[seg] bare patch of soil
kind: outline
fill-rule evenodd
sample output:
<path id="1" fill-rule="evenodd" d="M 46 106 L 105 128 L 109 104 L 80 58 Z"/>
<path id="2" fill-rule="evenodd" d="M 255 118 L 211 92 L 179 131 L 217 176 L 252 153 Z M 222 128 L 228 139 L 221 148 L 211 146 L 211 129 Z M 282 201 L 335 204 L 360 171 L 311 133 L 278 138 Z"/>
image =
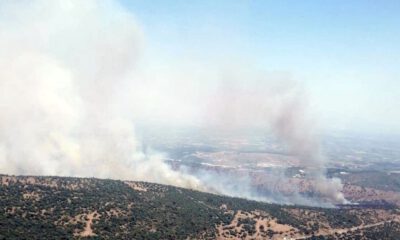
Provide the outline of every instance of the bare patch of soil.
<path id="1" fill-rule="evenodd" d="M 134 182 L 129 181 L 125 181 L 124 183 L 131 187 L 133 189 L 137 191 L 147 192 L 147 188 L 142 185 L 142 184 Z"/>

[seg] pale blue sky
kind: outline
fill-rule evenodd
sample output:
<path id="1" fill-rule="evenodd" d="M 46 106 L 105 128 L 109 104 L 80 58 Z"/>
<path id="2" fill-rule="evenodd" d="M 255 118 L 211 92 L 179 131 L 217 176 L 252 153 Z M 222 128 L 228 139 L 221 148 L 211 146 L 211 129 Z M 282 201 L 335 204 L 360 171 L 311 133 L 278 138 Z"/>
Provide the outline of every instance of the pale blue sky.
<path id="1" fill-rule="evenodd" d="M 276 71 L 288 73 L 292 78 L 303 83 L 310 96 L 312 106 L 324 126 L 330 126 L 350 129 L 355 128 L 400 133 L 400 1 L 369 1 L 365 0 L 317 1 L 234 1 L 230 0 L 194 1 L 131 1 L 125 0 L 121 3 L 134 14 L 143 30 L 146 41 L 145 56 L 158 64 L 199 62 L 204 66 L 215 66 L 216 62 L 233 60 L 266 71 Z"/>

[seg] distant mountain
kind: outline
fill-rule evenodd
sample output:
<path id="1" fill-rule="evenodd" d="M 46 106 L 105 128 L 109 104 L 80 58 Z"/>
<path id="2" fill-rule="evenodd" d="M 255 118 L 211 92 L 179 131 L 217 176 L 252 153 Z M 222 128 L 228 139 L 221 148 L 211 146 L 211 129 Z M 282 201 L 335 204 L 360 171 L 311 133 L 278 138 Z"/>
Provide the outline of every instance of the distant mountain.
<path id="1" fill-rule="evenodd" d="M 95 179 L 90 178 L 13 176 L 0 175 L 1 180 L 0 191 L 0 239 L 173 239 L 400 239 L 400 210 L 395 206 L 390 205 L 368 206 L 342 206 L 341 208 L 329 209 L 271 204 L 217 195 L 153 183 Z"/>

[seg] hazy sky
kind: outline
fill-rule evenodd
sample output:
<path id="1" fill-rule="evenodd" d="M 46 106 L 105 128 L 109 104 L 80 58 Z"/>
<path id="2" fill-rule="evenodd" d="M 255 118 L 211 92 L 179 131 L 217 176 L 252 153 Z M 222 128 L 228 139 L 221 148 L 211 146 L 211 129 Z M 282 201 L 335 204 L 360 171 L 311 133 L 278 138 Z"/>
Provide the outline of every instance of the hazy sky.
<path id="1" fill-rule="evenodd" d="M 219 0 L 183 1 L 127 1 L 123 0 L 121 4 L 134 14 L 144 34 L 145 44 L 142 65 L 155 71 L 161 72 L 165 70 L 179 72 L 182 68 L 194 75 L 207 71 L 229 68 L 245 68 L 249 71 L 253 70 L 286 75 L 290 79 L 301 83 L 308 94 L 311 109 L 323 127 L 392 132 L 400 133 L 400 1 L 344 1 L 225 1 Z M 206 84 L 212 84 L 211 80 L 197 80 Z M 244 83 L 253 79 L 243 79 Z"/>

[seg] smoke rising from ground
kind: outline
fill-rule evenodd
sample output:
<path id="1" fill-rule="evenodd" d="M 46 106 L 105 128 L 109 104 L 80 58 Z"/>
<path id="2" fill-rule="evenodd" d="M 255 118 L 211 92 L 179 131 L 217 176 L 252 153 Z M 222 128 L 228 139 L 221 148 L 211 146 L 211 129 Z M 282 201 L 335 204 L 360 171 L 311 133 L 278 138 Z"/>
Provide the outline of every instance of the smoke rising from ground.
<path id="1" fill-rule="evenodd" d="M 304 102 L 305 98 L 301 92 L 293 92 L 285 100 L 281 101 L 282 105 L 274 114 L 274 117 L 271 122 L 272 128 L 276 135 L 288 146 L 288 150 L 294 154 L 300 161 L 300 165 L 306 167 L 309 172 L 309 176 L 313 179 L 314 185 L 314 191 L 320 194 L 334 203 L 345 203 L 346 201 L 341 191 L 342 189 L 342 185 L 339 179 L 328 179 L 325 174 L 326 160 L 321 151 L 319 142 L 317 137 L 313 131 L 313 121 L 307 118 L 307 109 Z"/>
<path id="2" fill-rule="evenodd" d="M 197 122 L 221 131 L 245 127 L 266 127 L 276 134 L 310 171 L 312 177 L 318 178 L 314 189 L 333 202 L 343 202 L 345 198 L 340 194 L 341 185 L 338 180 L 326 178 L 324 172 L 325 162 L 314 134 L 312 124 L 307 118 L 304 91 L 284 75 L 258 75 L 251 71 L 247 72 L 229 69 L 228 74 L 212 74 L 202 73 L 198 76 L 192 76 L 190 70 L 180 69 L 182 74 L 136 73 L 145 38 L 132 15 L 113 1 L 4 1 L 0 3 L 0 173 L 99 177 L 149 181 L 217 192 L 235 196 L 267 201 L 277 201 L 269 197 L 256 194 L 250 186 L 250 180 L 245 177 L 232 180 L 230 176 L 221 176 L 205 173 L 196 176 L 181 171 L 173 171 L 163 160 L 164 156 L 159 153 L 143 152 L 141 144 L 135 136 L 134 121 L 155 116 L 172 122 L 201 120 Z M 306 202 L 302 200 L 293 200 L 298 203 Z"/>
<path id="3" fill-rule="evenodd" d="M 229 84 L 223 81 L 219 88 L 218 87 L 213 97 L 209 103 L 209 109 L 213 109 L 208 119 L 212 124 L 228 131 L 236 128 L 254 126 L 270 130 L 286 147 L 288 152 L 296 157 L 299 161 L 299 165 L 307 169 L 307 176 L 314 184 L 312 185 L 313 191 L 319 194 L 332 203 L 345 203 L 346 201 L 341 191 L 342 187 L 340 179 L 331 179 L 327 178 L 325 172 L 326 160 L 321 150 L 319 140 L 315 132 L 316 128 L 315 123 L 312 119 L 308 109 L 307 96 L 305 90 L 295 82 L 283 74 L 272 74 L 256 75 L 253 73 L 244 74 L 240 73 L 230 78 Z M 281 183 L 286 182 L 290 185 L 289 180 L 285 178 L 282 174 L 275 174 L 270 177 L 278 178 Z M 251 83 L 245 81 L 250 78 L 253 79 Z M 300 198 L 297 198 L 294 202 L 298 203 Z M 308 201 L 305 199 L 300 202 Z"/>
<path id="4" fill-rule="evenodd" d="M 131 113 L 128 109 L 129 99 L 120 99 L 126 86 L 140 84 L 138 79 L 127 79 L 126 74 L 133 67 L 141 49 L 142 36 L 141 32 L 132 16 L 113 2 L 109 1 L 29 1 L 23 2 L 3 1 L 0 6 L 0 45 L 1 51 L 0 70 L 0 169 L 2 173 L 83 176 L 90 176 L 150 181 L 201 189 L 199 181 L 194 177 L 171 170 L 157 154 L 145 154 L 139 150 L 141 145 L 135 138 Z"/>

